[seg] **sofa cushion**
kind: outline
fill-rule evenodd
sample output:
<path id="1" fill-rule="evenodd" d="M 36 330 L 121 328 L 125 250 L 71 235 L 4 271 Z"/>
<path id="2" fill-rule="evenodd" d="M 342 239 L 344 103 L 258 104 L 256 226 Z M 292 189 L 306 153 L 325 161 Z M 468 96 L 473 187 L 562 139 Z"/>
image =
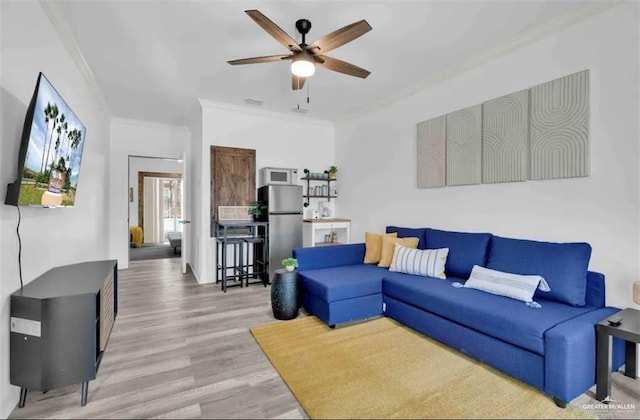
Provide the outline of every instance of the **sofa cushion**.
<path id="1" fill-rule="evenodd" d="M 448 248 L 436 249 L 428 249 L 422 250 L 409 248 L 396 244 L 392 261 L 389 270 L 404 273 L 425 276 L 434 277 L 443 279 L 446 278 L 444 268 L 449 250 Z"/>
<path id="2" fill-rule="evenodd" d="M 365 264 L 376 263 L 380 262 L 382 251 L 382 245 L 383 237 L 385 236 L 398 237 L 396 232 L 386 234 L 378 234 L 369 232 L 365 232 L 365 245 L 366 249 L 365 253 L 364 262 Z"/>
<path id="3" fill-rule="evenodd" d="M 357 243 L 351 244 L 328 246 L 299 248 L 293 249 L 292 256 L 297 259 L 299 264 L 298 271 L 353 265 L 361 265 L 363 261 L 365 253 L 365 243 Z"/>
<path id="4" fill-rule="evenodd" d="M 381 293 L 381 282 L 382 276 L 389 271 L 375 265 L 361 264 L 348 266 L 334 267 L 323 269 L 308 270 L 298 271 L 300 281 L 305 294 L 311 294 L 316 296 L 327 302 L 332 302 L 357 297 Z"/>
<path id="5" fill-rule="evenodd" d="M 450 249 L 445 268 L 446 275 L 455 277 L 468 278 L 474 265 L 485 266 L 491 237 L 491 233 L 477 233 L 446 231 L 427 228 L 425 234 L 426 248 L 431 249 L 446 248 Z"/>
<path id="6" fill-rule="evenodd" d="M 493 269 L 512 273 L 530 275 L 540 275 L 545 278 L 551 290 L 549 293 L 537 291 L 534 297 L 553 300 L 575 306 L 581 306 L 585 305 L 587 271 L 591 253 L 591 246 L 586 243 L 556 243 L 498 237 L 493 236 L 491 243 L 487 267 Z"/>
<path id="7" fill-rule="evenodd" d="M 409 248 L 413 249 L 417 248 L 420 239 L 416 237 L 397 238 L 384 236 L 382 242 L 382 249 L 381 258 L 378 264 L 378 267 L 388 268 L 391 264 L 393 257 L 396 244 Z"/>
<path id="8" fill-rule="evenodd" d="M 455 288 L 450 285 L 455 281 L 464 281 L 460 279 L 450 278 L 445 280 L 427 277 L 423 277 L 393 272 L 389 272 L 383 277 L 382 290 L 384 294 L 478 331 L 542 355 L 545 351 L 544 340 L 544 332 L 560 323 L 596 309 L 590 306 L 575 307 L 552 301 L 540 299 L 541 308 L 532 308 L 520 301 L 467 288 Z"/>
<path id="9" fill-rule="evenodd" d="M 398 238 L 411 237 L 418 237 L 419 241 L 417 249 L 425 249 L 425 228 L 410 228 L 394 226 L 386 226 L 386 233 L 391 233 L 396 232 Z"/>

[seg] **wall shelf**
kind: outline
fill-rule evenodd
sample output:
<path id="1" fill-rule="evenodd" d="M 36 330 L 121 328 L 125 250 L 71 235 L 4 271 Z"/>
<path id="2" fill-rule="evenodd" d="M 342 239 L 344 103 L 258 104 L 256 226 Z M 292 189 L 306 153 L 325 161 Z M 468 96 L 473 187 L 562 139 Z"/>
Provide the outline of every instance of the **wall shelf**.
<path id="1" fill-rule="evenodd" d="M 330 196 L 324 195 L 303 195 L 303 198 L 337 198 L 337 195 L 328 195 Z"/>
<path id="2" fill-rule="evenodd" d="M 306 200 L 303 207 L 308 207 L 310 203 L 310 198 L 321 198 L 325 199 L 329 201 L 333 198 L 337 198 L 337 194 L 331 194 L 331 182 L 337 181 L 335 178 L 331 178 L 328 171 L 323 171 L 323 177 L 315 176 L 307 169 L 305 167 L 304 172 L 305 176 L 302 177 L 301 180 L 306 181 L 306 192 L 303 196 Z M 327 187 L 327 194 L 309 194 L 311 187 L 312 182 L 326 183 Z"/>

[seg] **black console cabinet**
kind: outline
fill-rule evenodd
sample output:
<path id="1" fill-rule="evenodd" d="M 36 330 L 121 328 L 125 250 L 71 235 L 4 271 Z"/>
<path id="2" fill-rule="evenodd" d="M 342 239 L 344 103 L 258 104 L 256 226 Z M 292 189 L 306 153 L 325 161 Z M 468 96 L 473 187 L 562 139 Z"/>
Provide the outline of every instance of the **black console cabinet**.
<path id="1" fill-rule="evenodd" d="M 57 387 L 82 383 L 81 405 L 85 406 L 88 392 L 88 381 L 95 379 L 101 358 L 117 313 L 117 260 L 87 262 L 53 268 L 11 295 L 10 364 L 10 383 L 21 387 L 19 407 L 23 407 L 28 389 L 44 391 Z"/>

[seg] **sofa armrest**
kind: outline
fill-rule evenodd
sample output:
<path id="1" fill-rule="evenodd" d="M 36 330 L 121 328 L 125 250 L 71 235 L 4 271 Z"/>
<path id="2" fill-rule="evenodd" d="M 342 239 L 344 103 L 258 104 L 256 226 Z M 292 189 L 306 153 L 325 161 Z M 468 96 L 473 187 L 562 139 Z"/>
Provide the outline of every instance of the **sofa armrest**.
<path id="1" fill-rule="evenodd" d="M 598 272 L 588 271 L 587 274 L 586 301 L 586 305 L 593 306 L 600 308 L 605 307 L 605 278 L 604 274 Z"/>
<path id="2" fill-rule="evenodd" d="M 596 362 L 596 339 L 595 324 L 619 311 L 618 307 L 605 307 L 582 315 L 557 325 L 545 332 L 545 382 L 544 391 L 552 396 L 568 402 L 583 393 L 595 384 Z M 624 341 L 614 338 L 612 352 L 612 367 L 615 372 L 624 362 Z"/>
<path id="3" fill-rule="evenodd" d="M 298 271 L 333 267 L 350 265 L 363 264 L 365 252 L 365 243 L 359 243 L 357 244 L 337 245 L 316 247 L 298 248 L 293 250 L 293 257 L 298 260 Z"/>

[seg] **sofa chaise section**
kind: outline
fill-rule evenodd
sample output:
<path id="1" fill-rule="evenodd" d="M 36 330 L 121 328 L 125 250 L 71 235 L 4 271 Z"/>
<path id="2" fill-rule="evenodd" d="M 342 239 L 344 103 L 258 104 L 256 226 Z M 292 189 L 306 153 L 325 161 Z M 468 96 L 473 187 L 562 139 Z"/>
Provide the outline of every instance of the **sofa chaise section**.
<path id="1" fill-rule="evenodd" d="M 333 328 L 337 324 L 369 318 L 382 315 L 382 277 L 388 270 L 369 264 L 363 264 L 365 249 L 364 244 L 347 245 L 316 248 L 302 248 L 293 250 L 293 255 L 299 262 L 298 272 L 301 289 L 301 296 L 302 304 L 308 312 L 317 316 Z"/>

